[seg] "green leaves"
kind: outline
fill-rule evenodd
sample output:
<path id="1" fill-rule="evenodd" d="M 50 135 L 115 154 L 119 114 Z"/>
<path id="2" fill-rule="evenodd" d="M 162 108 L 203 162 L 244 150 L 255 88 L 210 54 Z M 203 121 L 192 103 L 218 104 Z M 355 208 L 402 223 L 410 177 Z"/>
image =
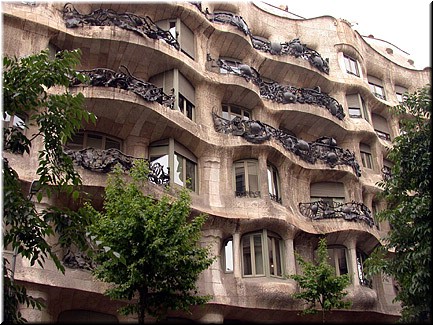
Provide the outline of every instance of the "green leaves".
<path id="1" fill-rule="evenodd" d="M 47 50 L 40 53 L 20 58 L 4 56 L 2 81 L 4 117 L 6 113 L 12 118 L 16 116 L 25 119 L 24 130 L 13 126 L 4 130 L 3 138 L 4 150 L 21 155 L 29 154 L 33 141 L 38 140 L 44 145 L 38 154 L 38 166 L 36 171 L 38 186 L 37 200 L 41 201 L 44 195 L 49 197 L 54 192 L 70 195 L 76 200 L 79 195 L 76 187 L 82 183 L 79 175 L 74 169 L 72 160 L 63 151 L 63 146 L 81 126 L 83 121 L 95 121 L 96 117 L 83 109 L 84 98 L 82 94 L 72 95 L 67 91 L 71 78 L 85 78 L 74 70 L 80 61 L 80 50 L 58 52 L 53 59 Z M 32 266 L 35 262 L 42 267 L 47 257 L 51 258 L 61 272 L 64 268 L 45 239 L 54 234 L 54 229 L 65 232 L 60 236 L 60 245 L 77 241 L 83 243 L 78 234 L 83 234 L 79 230 L 74 234 L 68 226 L 77 225 L 81 219 L 66 209 L 50 209 L 40 212 L 36 210 L 34 204 L 31 200 L 32 196 L 23 194 L 18 174 L 13 169 L 3 157 L 3 174 L 4 184 L 3 247 L 12 246 L 18 254 L 29 259 Z M 15 295 L 25 295 L 25 291 L 20 291 L 12 281 L 7 282 L 9 275 L 5 271 L 3 275 L 6 284 L 12 285 L 6 289 Z M 20 318 L 16 309 L 5 311 L 7 321 Z M 36 129 L 35 134 L 29 134 L 31 129 Z"/>
<path id="2" fill-rule="evenodd" d="M 350 308 L 351 303 L 343 300 L 347 293 L 344 289 L 349 285 L 350 280 L 348 275 L 336 276 L 333 267 L 328 262 L 328 257 L 326 239 L 321 237 L 317 252 L 317 260 L 314 262 L 306 262 L 298 253 L 296 256 L 298 262 L 302 268 L 304 274 L 290 275 L 289 277 L 297 281 L 301 291 L 293 295 L 293 298 L 305 300 L 307 306 L 302 312 L 302 314 L 314 314 L 318 312 L 318 304 L 321 308 L 323 317 L 325 312 L 334 309 Z"/>
<path id="3" fill-rule="evenodd" d="M 99 264 L 94 274 L 99 279 L 113 284 L 112 288 L 106 292 L 112 299 L 125 299 L 130 300 L 138 294 L 140 298 L 138 302 L 133 302 L 121 312 L 139 314 L 139 319 L 144 319 L 144 314 L 148 313 L 155 316 L 162 316 L 166 309 L 187 309 L 190 305 L 203 303 L 210 298 L 195 295 L 197 279 L 200 273 L 211 265 L 214 259 L 209 257 L 209 249 L 200 247 L 198 242 L 201 234 L 201 229 L 206 219 L 206 215 L 200 215 L 190 220 L 190 205 L 191 199 L 187 189 L 180 190 L 177 198 L 167 195 L 157 199 L 144 193 L 142 189 L 149 171 L 147 161 L 137 161 L 128 176 L 120 168 L 116 168 L 109 176 L 105 192 L 104 211 L 97 213 L 97 219 L 88 229 L 107 246 L 118 253 L 125 261 L 124 265 L 108 255 L 109 251 L 102 250 L 95 257 Z"/>
<path id="4" fill-rule="evenodd" d="M 431 179 L 432 175 L 431 158 L 431 89 L 429 85 L 409 95 L 403 104 L 395 108 L 395 114 L 401 118 L 400 122 L 401 134 L 394 139 L 393 147 L 389 152 L 388 157 L 394 164 L 391 170 L 392 177 L 380 184 L 384 190 L 382 195 L 387 200 L 388 206 L 386 210 L 379 213 L 378 217 L 382 220 L 386 220 L 391 224 L 391 229 L 385 240 L 386 244 L 384 248 L 366 260 L 367 270 L 370 274 L 382 272 L 394 278 L 399 284 L 400 289 L 397 295 L 396 299 L 402 302 L 402 322 L 427 322 L 431 320 L 431 298 L 432 294 L 431 281 L 432 260 L 431 255 L 431 240 L 432 236 L 431 223 Z M 395 253 L 384 257 L 384 251 L 394 251 Z"/>

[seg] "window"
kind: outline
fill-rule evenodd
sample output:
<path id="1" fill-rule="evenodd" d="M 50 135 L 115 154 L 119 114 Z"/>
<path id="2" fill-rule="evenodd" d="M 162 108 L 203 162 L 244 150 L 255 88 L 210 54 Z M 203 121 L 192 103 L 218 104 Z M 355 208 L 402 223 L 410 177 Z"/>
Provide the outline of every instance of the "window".
<path id="1" fill-rule="evenodd" d="M 178 69 L 174 69 L 155 76 L 154 76 L 148 80 L 156 86 L 162 88 L 164 93 L 169 94 L 174 93 L 175 97 L 174 105 L 174 109 L 176 109 L 184 115 L 191 120 L 195 121 L 196 114 L 195 111 L 195 89 L 193 85 L 180 73 Z"/>
<path id="2" fill-rule="evenodd" d="M 180 111 L 185 115 L 191 120 L 195 120 L 195 108 L 194 104 L 193 104 L 180 93 L 179 92 L 178 106 Z"/>
<path id="3" fill-rule="evenodd" d="M 310 198 L 311 202 L 322 200 L 328 204 L 330 208 L 334 208 L 341 204 L 345 202 L 344 184 L 339 182 L 317 182 L 310 185 Z"/>
<path id="4" fill-rule="evenodd" d="M 223 74 L 232 73 L 236 73 L 241 74 L 240 67 L 242 64 L 243 63 L 235 59 L 229 58 L 220 58 L 223 62 L 231 68 L 231 70 L 228 69 L 223 67 L 220 67 L 220 73 Z"/>
<path id="5" fill-rule="evenodd" d="M 197 186 L 198 182 L 197 178 L 197 160 L 191 152 L 171 138 L 164 140 L 152 143 L 149 149 L 149 160 L 153 163 L 155 162 L 161 164 L 164 172 L 170 175 L 170 183 L 189 188 L 193 191 L 197 191 Z"/>
<path id="6" fill-rule="evenodd" d="M 283 273 L 283 259 L 282 261 L 284 243 L 283 243 L 281 238 L 276 234 L 264 229 L 263 231 L 244 235 L 241 240 L 242 258 L 242 263 L 243 275 L 246 277 L 263 276 L 282 277 Z"/>
<path id="7" fill-rule="evenodd" d="M 281 204 L 280 185 L 279 177 L 277 168 L 275 166 L 268 164 L 267 169 L 267 173 L 268 185 L 269 195 L 272 200 L 277 202 Z"/>
<path id="8" fill-rule="evenodd" d="M 164 30 L 168 30 L 175 40 L 176 39 L 180 46 L 180 50 L 192 59 L 194 60 L 195 56 L 195 42 L 194 33 L 179 19 L 172 19 L 168 20 L 163 20 L 156 23 L 160 28 Z"/>
<path id="9" fill-rule="evenodd" d="M 391 138 L 387 120 L 383 117 L 377 114 L 372 113 L 372 123 L 375 131 L 379 138 L 380 138 L 384 140 L 391 141 Z"/>
<path id="10" fill-rule="evenodd" d="M 407 88 L 399 86 L 396 85 L 395 88 L 397 101 L 401 104 L 402 104 L 407 97 L 407 92 L 408 92 Z"/>
<path id="11" fill-rule="evenodd" d="M 371 280 L 367 279 L 365 275 L 364 268 L 364 263 L 367 258 L 367 255 L 363 252 L 359 250 L 356 251 L 356 255 L 357 271 L 359 280 L 361 285 L 371 287 L 372 285 Z"/>
<path id="12" fill-rule="evenodd" d="M 371 92 L 378 98 L 384 100 L 386 100 L 386 98 L 383 86 L 381 80 L 377 78 L 372 76 L 368 76 L 368 81 Z"/>
<path id="13" fill-rule="evenodd" d="M 328 251 L 329 260 L 329 264 L 334 267 L 335 273 L 335 275 L 339 276 L 344 274 L 348 274 L 348 268 L 347 259 L 346 254 L 347 256 L 347 251 L 346 247 L 342 246 L 328 246 L 327 253 Z"/>
<path id="14" fill-rule="evenodd" d="M 21 130 L 21 132 L 24 132 L 26 125 L 27 117 L 23 114 L 15 114 L 11 116 L 7 112 L 3 112 L 3 128 L 17 127 L 17 128 Z"/>
<path id="15" fill-rule="evenodd" d="M 346 72 L 348 73 L 359 77 L 360 76 L 358 66 L 358 61 L 353 58 L 347 55 L 344 55 L 344 63 L 346 68 Z"/>
<path id="16" fill-rule="evenodd" d="M 369 121 L 369 116 L 366 105 L 362 97 L 358 94 L 353 94 L 349 95 L 346 95 L 346 99 L 348 107 L 349 115 L 349 117 L 354 118 L 363 118 L 367 121 Z"/>
<path id="17" fill-rule="evenodd" d="M 121 150 L 121 144 L 122 144 L 121 140 L 102 134 L 91 132 L 83 131 L 85 132 L 79 132 L 75 134 L 72 138 L 66 145 L 68 149 L 75 150 L 80 150 L 84 148 L 104 149 L 103 150 L 114 148 L 120 150 Z"/>
<path id="18" fill-rule="evenodd" d="M 360 143 L 360 149 L 361 159 L 363 167 L 371 169 L 373 169 L 373 164 L 372 159 L 371 150 L 370 146 L 366 144 Z"/>
<path id="19" fill-rule="evenodd" d="M 234 263 L 233 258 L 233 238 L 228 238 L 230 239 L 226 240 L 224 246 L 223 244 L 224 250 L 222 255 L 223 257 L 222 261 L 223 267 L 223 269 L 225 273 L 229 273 L 233 272 L 233 267 Z"/>
<path id="20" fill-rule="evenodd" d="M 222 107 L 222 117 L 228 120 L 232 120 L 233 118 L 237 116 L 244 120 L 249 120 L 251 117 L 251 113 L 247 110 L 241 107 L 236 106 L 232 105 L 227 105 L 223 104 Z"/>
<path id="21" fill-rule="evenodd" d="M 234 163 L 234 172 L 235 194 L 238 197 L 260 197 L 259 183 L 258 178 L 258 161 L 250 159 L 251 160 L 241 160 Z"/>

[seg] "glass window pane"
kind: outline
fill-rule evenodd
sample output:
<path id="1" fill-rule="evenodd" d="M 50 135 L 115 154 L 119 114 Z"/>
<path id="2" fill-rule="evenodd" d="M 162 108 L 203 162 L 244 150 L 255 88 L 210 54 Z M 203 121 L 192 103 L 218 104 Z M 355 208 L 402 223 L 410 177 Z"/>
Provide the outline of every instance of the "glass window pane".
<path id="1" fill-rule="evenodd" d="M 182 112 L 184 112 L 185 100 L 185 99 L 179 92 L 178 105 L 178 109 Z"/>
<path id="2" fill-rule="evenodd" d="M 195 191 L 195 185 L 196 181 L 195 177 L 196 173 L 196 164 L 193 162 L 187 159 L 185 159 L 186 161 L 186 179 L 189 180 L 188 185 L 187 183 L 187 188 L 192 189 L 190 190 Z"/>
<path id="3" fill-rule="evenodd" d="M 97 149 L 102 149 L 102 136 L 94 134 L 88 134 L 87 136 L 87 140 L 86 147 L 89 147 Z"/>
<path id="4" fill-rule="evenodd" d="M 338 248 L 337 250 L 338 258 L 339 274 L 341 275 L 346 274 L 348 273 L 348 269 L 346 259 L 345 249 L 341 248 Z"/>
<path id="5" fill-rule="evenodd" d="M 360 108 L 357 108 L 349 107 L 349 116 L 353 118 L 360 118 L 362 117 Z"/>
<path id="6" fill-rule="evenodd" d="M 263 237 L 259 234 L 255 235 L 254 236 L 254 247 L 255 267 L 256 271 L 255 273 L 256 275 L 260 275 L 264 274 L 263 261 L 262 242 L 261 238 Z"/>
<path id="7" fill-rule="evenodd" d="M 241 193 L 245 192 L 246 188 L 245 179 L 245 171 L 243 162 L 240 162 L 235 164 L 235 168 L 236 190 L 237 193 L 241 192 Z"/>
<path id="8" fill-rule="evenodd" d="M 74 135 L 73 135 L 71 140 L 67 143 L 68 148 L 72 149 L 73 150 L 79 150 L 83 148 L 84 136 L 84 134 L 82 133 L 78 133 Z"/>
<path id="9" fill-rule="evenodd" d="M 175 154 L 174 165 L 174 182 L 179 185 L 184 186 L 183 166 L 183 157 L 177 154 Z"/>
<path id="10" fill-rule="evenodd" d="M 280 252 L 281 252 L 280 241 L 279 239 L 274 239 L 275 248 L 275 252 L 276 262 L 275 260 L 276 266 L 276 275 L 278 276 L 282 276 L 282 264 Z"/>
<path id="11" fill-rule="evenodd" d="M 232 239 L 231 239 L 227 241 L 225 246 L 224 249 L 224 255 L 225 261 L 224 265 L 225 269 L 225 272 L 232 272 L 233 270 L 233 243 Z"/>
<path id="12" fill-rule="evenodd" d="M 249 186 L 248 190 L 252 192 L 256 192 L 259 190 L 258 181 L 258 169 L 257 162 L 253 161 L 249 161 L 248 164 L 248 186 Z"/>
<path id="13" fill-rule="evenodd" d="M 120 142 L 113 139 L 106 138 L 105 145 L 105 149 L 108 149 L 113 148 L 121 150 L 120 149 Z"/>
<path id="14" fill-rule="evenodd" d="M 242 112 L 241 108 L 234 106 L 232 108 L 231 106 L 231 111 L 232 115 L 236 115 L 237 116 L 242 117 Z"/>
<path id="15" fill-rule="evenodd" d="M 150 158 L 150 162 L 154 163 L 158 163 L 162 165 L 163 166 L 163 170 L 166 174 L 170 173 L 168 172 L 169 168 L 169 156 L 167 155 L 163 155 L 161 156 L 151 156 Z"/>
<path id="16" fill-rule="evenodd" d="M 268 250 L 269 267 L 270 273 L 271 275 L 275 275 L 276 265 L 275 266 L 276 261 L 274 261 L 274 254 L 273 243 L 273 239 L 272 239 L 268 236 L 267 240 Z"/>
<path id="17" fill-rule="evenodd" d="M 250 240 L 250 236 L 244 236 L 242 240 L 243 260 L 243 274 L 246 275 L 252 275 L 251 253 Z"/>

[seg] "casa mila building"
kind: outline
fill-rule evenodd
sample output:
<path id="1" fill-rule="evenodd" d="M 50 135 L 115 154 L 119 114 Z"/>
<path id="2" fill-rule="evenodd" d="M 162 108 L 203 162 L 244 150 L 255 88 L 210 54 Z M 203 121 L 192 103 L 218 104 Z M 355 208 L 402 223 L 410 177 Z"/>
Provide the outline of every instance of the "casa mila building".
<path id="1" fill-rule="evenodd" d="M 79 49 L 83 52 L 79 71 L 90 77 L 86 85 L 75 80 L 68 91 L 85 95 L 85 108 L 97 116 L 97 123 L 85 125 L 65 147 L 81 176 L 84 190 L 92 195 L 94 206 L 101 207 L 107 174 L 117 162 L 128 170 L 137 158 L 150 161 L 151 173 L 146 191 L 156 195 L 163 192 L 165 186 L 178 187 L 187 186 L 191 191 L 193 211 L 209 215 L 202 233 L 201 244 L 210 245 L 217 260 L 198 278 L 199 293 L 213 295 L 206 305 L 191 308 L 191 313 L 169 312 L 167 322 L 207 322 L 216 323 L 321 321 L 320 316 L 299 316 L 305 303 L 292 297 L 300 288 L 285 275 L 301 273 L 294 253 L 313 261 L 320 237 L 326 237 L 330 261 L 337 274 L 350 274 L 347 299 L 353 303 L 349 309 L 332 311 L 327 321 L 346 322 L 395 322 L 400 316 L 400 304 L 393 302 L 398 286 L 392 279 L 379 275 L 366 279 L 362 264 L 390 229 L 386 222 L 378 222 L 374 216 L 386 207 L 378 182 L 389 177 L 392 163 L 386 156 L 394 138 L 399 135 L 399 119 L 391 113 L 391 107 L 401 104 L 406 94 L 430 83 L 431 68 L 416 69 L 406 53 L 390 43 L 358 34 L 347 20 L 327 16 L 305 19 L 262 2 L 136 2 L 100 3 L 30 2 L 3 2 L 3 55 L 22 57 L 48 49 L 54 55 L 57 51 Z M 90 262 L 71 247 L 57 252 L 67 270 L 62 275 L 49 260 L 43 269 L 19 258 L 16 262 L 15 280 L 27 287 L 29 293 L 47 304 L 41 311 L 22 306 L 21 313 L 29 322 L 137 322 L 136 316 L 122 316 L 117 311 L 123 302 L 111 300 L 103 294 L 108 285 L 92 278 Z M 28 190 L 36 176 L 38 151 L 43 143 L 35 143 L 29 154 L 2 153 L 20 176 L 24 190 Z M 56 198 L 44 198 L 36 207 L 41 210 L 52 205 L 73 207 L 72 203 Z M 5 124 L 28 121 L 29 116 L 14 116 L 3 120 Z M 31 125 L 25 132 L 34 133 Z"/>

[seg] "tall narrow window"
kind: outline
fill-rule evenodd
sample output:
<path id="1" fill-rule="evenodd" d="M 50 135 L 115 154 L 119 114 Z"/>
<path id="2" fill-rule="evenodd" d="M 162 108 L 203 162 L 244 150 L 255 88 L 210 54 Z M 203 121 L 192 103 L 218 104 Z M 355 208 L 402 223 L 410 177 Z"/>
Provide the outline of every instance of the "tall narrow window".
<path id="1" fill-rule="evenodd" d="M 402 104 L 407 97 L 408 90 L 405 87 L 399 86 L 396 85 L 395 88 L 397 101 L 401 104 Z"/>
<path id="2" fill-rule="evenodd" d="M 349 115 L 352 118 L 363 118 L 368 121 L 369 121 L 369 117 L 368 113 L 367 108 L 363 99 L 359 94 L 349 94 L 351 95 L 346 95 L 346 99 L 348 107 Z"/>
<path id="3" fill-rule="evenodd" d="M 387 141 L 391 141 L 390 131 L 389 129 L 387 120 L 383 117 L 377 114 L 373 113 L 372 114 L 372 121 L 374 129 L 379 138 L 380 138 Z"/>
<path id="4" fill-rule="evenodd" d="M 362 143 L 360 143 L 360 150 L 362 165 L 366 168 L 373 169 L 373 164 L 371 152 L 371 149 L 369 145 Z"/>
<path id="5" fill-rule="evenodd" d="M 263 231 L 242 236 L 242 254 L 243 276 L 270 276 L 281 277 L 283 274 L 283 262 L 282 258 L 283 254 L 283 243 L 281 238 L 276 234 L 264 229 Z"/>
<path id="6" fill-rule="evenodd" d="M 367 255 L 363 252 L 359 250 L 356 251 L 356 255 L 357 271 L 359 280 L 361 285 L 371 287 L 372 285 L 371 280 L 367 279 L 367 278 L 364 271 L 364 263 L 367 258 Z"/>
<path id="7" fill-rule="evenodd" d="M 267 173 L 268 185 L 269 195 L 271 199 L 279 203 L 281 203 L 280 189 L 280 184 L 278 172 L 277 168 L 275 166 L 268 164 L 267 169 Z"/>
<path id="8" fill-rule="evenodd" d="M 368 81 L 371 92 L 378 98 L 383 100 L 387 100 L 386 99 L 384 88 L 381 80 L 377 78 L 372 76 L 368 76 Z"/>
<path id="9" fill-rule="evenodd" d="M 344 63 L 346 68 L 346 72 L 348 73 L 359 77 L 360 76 L 359 71 L 358 64 L 357 60 L 349 56 L 344 54 Z"/>
<path id="10" fill-rule="evenodd" d="M 225 241 L 223 248 L 224 250 L 222 255 L 223 257 L 222 261 L 223 267 L 223 269 L 225 273 L 229 273 L 233 272 L 234 268 L 233 251 L 233 240 L 234 239 L 230 238 Z"/>
<path id="11" fill-rule="evenodd" d="M 258 178 L 258 160 L 241 160 L 234 163 L 234 169 L 235 195 L 239 197 L 260 197 L 259 185 Z"/>
<path id="12" fill-rule="evenodd" d="M 348 273 L 348 267 L 346 255 L 347 253 L 347 249 L 343 246 L 328 246 L 328 250 L 327 248 L 329 259 L 329 264 L 334 267 L 335 273 L 335 275 L 339 276 Z"/>
<path id="13" fill-rule="evenodd" d="M 195 40 L 194 33 L 179 19 L 172 19 L 168 20 L 164 20 L 156 22 L 159 27 L 164 30 L 168 30 L 174 39 L 176 39 L 180 46 L 180 50 L 192 59 L 194 60 L 195 56 Z"/>

